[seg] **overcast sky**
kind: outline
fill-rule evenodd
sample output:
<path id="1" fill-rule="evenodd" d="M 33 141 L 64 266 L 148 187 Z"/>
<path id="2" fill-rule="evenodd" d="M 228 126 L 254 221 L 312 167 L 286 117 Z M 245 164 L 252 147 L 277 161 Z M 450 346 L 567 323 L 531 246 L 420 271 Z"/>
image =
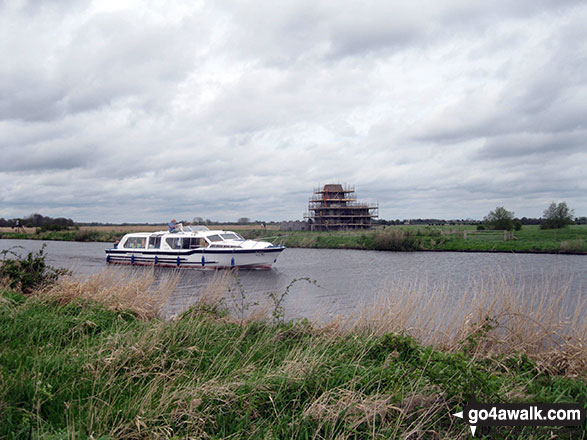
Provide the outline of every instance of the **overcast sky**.
<path id="1" fill-rule="evenodd" d="M 328 182 L 354 184 L 360 200 L 379 203 L 380 218 L 481 218 L 497 206 L 504 206 L 519 216 L 539 217 L 551 201 L 566 201 L 578 216 L 587 214 L 587 2 L 564 0 L 323 1 L 319 0 L 267 1 L 22 1 L 0 0 L 0 217 L 11 218 L 35 213 L 69 217 L 77 221 L 152 222 L 199 217 L 228 222 L 243 217 L 264 220 L 302 219 L 313 189 Z"/>

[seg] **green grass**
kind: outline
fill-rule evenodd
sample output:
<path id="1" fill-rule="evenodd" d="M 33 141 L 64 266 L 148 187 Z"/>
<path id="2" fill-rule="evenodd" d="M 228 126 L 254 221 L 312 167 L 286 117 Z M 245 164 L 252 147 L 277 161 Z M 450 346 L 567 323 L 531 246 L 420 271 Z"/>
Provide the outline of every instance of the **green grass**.
<path id="1" fill-rule="evenodd" d="M 459 351 L 445 352 L 426 346 L 402 334 L 375 335 L 367 331 L 352 330 L 344 333 L 315 328 L 306 321 L 273 325 L 265 321 L 236 322 L 214 308 L 192 309 L 173 321 L 140 320 L 130 312 L 110 310 L 99 304 L 78 299 L 64 304 L 58 297 L 27 296 L 3 290 L 0 301 L 0 438 L 233 438 L 237 439 L 332 438 L 468 438 L 468 426 L 449 415 L 461 409 L 473 391 L 480 402 L 578 402 L 586 405 L 587 385 L 586 378 L 548 374 L 524 355 L 513 353 L 498 356 L 473 357 L 469 339 Z M 585 428 L 502 428 L 482 429 L 477 438 L 585 438 Z"/>
<path id="2" fill-rule="evenodd" d="M 285 237 L 281 240 L 288 247 L 351 249 L 406 251 L 426 250 L 445 251 L 482 251 L 572 253 L 583 254 L 587 253 L 587 225 L 575 225 L 555 230 L 543 230 L 537 225 L 523 227 L 521 231 L 514 231 L 514 240 L 504 241 L 503 233 L 488 234 L 484 233 L 477 234 L 475 226 L 452 226 L 436 227 L 414 226 L 389 226 L 382 229 L 373 231 L 293 232 L 279 232 Z M 247 231 L 246 237 L 255 238 L 263 231 Z M 464 240 L 464 231 L 469 232 Z"/>
<path id="3" fill-rule="evenodd" d="M 86 230 L 68 229 L 69 230 L 53 231 L 47 231 L 30 233 L 0 232 L 0 239 L 21 239 L 44 240 L 69 241 L 92 242 L 113 242 L 120 239 L 125 234 L 121 232 L 109 231 Z"/>
<path id="4" fill-rule="evenodd" d="M 561 229 L 551 230 L 543 230 L 537 225 L 531 225 L 514 232 L 515 240 L 503 241 L 503 235 L 469 234 L 465 241 L 463 231 L 475 232 L 475 226 L 446 226 L 442 227 L 412 226 L 390 226 L 375 231 L 295 232 L 271 231 L 259 229 L 242 230 L 240 233 L 247 238 L 262 238 L 270 235 L 283 237 L 278 240 L 288 247 L 409 251 L 427 250 L 446 251 L 481 251 L 570 253 L 581 254 L 587 253 L 587 225 L 572 225 Z M 123 236 L 124 232 L 88 230 L 67 230 L 65 231 L 50 231 L 37 234 L 18 234 L 10 232 L 3 232 L 0 238 L 114 242 Z"/>

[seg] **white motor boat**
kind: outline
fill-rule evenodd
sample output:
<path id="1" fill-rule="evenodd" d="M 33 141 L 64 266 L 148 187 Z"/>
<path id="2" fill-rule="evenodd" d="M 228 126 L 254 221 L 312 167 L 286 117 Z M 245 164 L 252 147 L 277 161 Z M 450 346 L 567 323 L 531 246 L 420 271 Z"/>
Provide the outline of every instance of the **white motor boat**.
<path id="1" fill-rule="evenodd" d="M 182 268 L 203 268 L 207 269 L 226 268 L 262 268 L 269 269 L 285 247 L 280 245 L 275 245 L 267 241 L 246 240 L 236 232 L 217 230 L 209 230 L 206 226 L 186 227 L 178 223 L 177 232 L 162 231 L 149 233 L 129 233 L 122 238 L 117 246 L 106 250 L 107 262 L 113 264 L 148 265 Z"/>

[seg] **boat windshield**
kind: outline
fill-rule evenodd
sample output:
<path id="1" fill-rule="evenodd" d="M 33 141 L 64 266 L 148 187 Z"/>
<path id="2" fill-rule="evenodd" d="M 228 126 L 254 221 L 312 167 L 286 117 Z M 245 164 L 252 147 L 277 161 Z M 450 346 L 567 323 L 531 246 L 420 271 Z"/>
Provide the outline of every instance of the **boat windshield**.
<path id="1" fill-rule="evenodd" d="M 167 243 L 171 249 L 194 249 L 205 246 L 206 244 L 203 239 L 198 238 L 194 237 L 169 237 L 165 239 Z"/>
<path id="2" fill-rule="evenodd" d="M 233 233 L 224 233 L 219 235 L 225 240 L 229 240 L 244 241 L 245 239 L 241 236 L 239 234 Z"/>
<path id="3" fill-rule="evenodd" d="M 205 237 L 211 242 L 222 241 L 222 239 L 219 234 L 216 234 L 207 236 Z"/>

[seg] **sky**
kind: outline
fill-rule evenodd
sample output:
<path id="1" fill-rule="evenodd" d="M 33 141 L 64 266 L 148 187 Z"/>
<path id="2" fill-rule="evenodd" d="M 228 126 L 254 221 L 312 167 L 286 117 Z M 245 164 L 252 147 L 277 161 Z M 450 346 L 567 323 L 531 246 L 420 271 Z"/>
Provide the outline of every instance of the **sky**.
<path id="1" fill-rule="evenodd" d="M 552 201 L 566 201 L 577 217 L 587 215 L 587 2 L 567 0 L 499 0 L 487 2 L 465 0 L 357 1 L 338 0 L 182 1 L 39 1 L 0 0 L 0 217 L 14 218 L 36 213 L 79 221 L 122 222 L 166 222 L 171 218 L 234 221 L 242 217 L 270 221 L 302 219 L 314 189 L 329 182 L 353 185 L 359 200 L 379 204 L 380 219 L 413 218 L 480 219 L 499 205 L 519 216 L 539 217 Z"/>

